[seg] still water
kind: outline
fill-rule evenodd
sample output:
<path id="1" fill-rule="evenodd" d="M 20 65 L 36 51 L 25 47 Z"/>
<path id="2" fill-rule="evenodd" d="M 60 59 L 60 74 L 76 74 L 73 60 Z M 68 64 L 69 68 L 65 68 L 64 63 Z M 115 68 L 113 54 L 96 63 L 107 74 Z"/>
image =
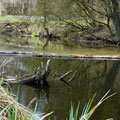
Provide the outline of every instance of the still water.
<path id="1" fill-rule="evenodd" d="M 109 118 L 113 118 L 115 120 L 120 120 L 120 66 L 120 61 L 90 60 L 67 59 L 51 59 L 50 68 L 51 66 L 51 71 L 48 79 L 47 79 L 50 86 L 50 89 L 40 90 L 29 86 L 21 85 L 11 85 L 12 90 L 16 95 L 17 93 L 18 86 L 19 86 L 19 102 L 24 105 L 27 106 L 32 99 L 36 97 L 37 99 L 37 108 L 36 113 L 40 115 L 41 116 L 49 112 L 54 111 L 53 115 L 50 116 L 54 120 L 65 120 L 69 115 L 69 114 L 71 103 L 74 103 L 75 108 L 76 108 L 79 101 L 80 101 L 80 109 L 79 114 L 81 113 L 84 106 L 87 101 L 96 93 L 97 93 L 95 98 L 94 101 L 93 105 L 95 105 L 110 88 L 111 90 L 111 94 L 116 92 L 118 93 L 114 97 L 110 98 L 101 105 L 95 112 L 92 117 L 92 120 L 105 120 Z M 29 74 L 34 73 L 34 68 L 40 66 L 42 61 L 45 63 L 49 59 L 45 58 L 40 58 L 24 57 L 26 58 L 20 57 L 15 57 L 10 63 L 6 65 L 4 69 L 6 72 L 5 74 L 10 76 L 14 76 L 16 75 L 21 76 L 25 74 Z M 59 81 L 56 80 L 57 77 L 59 77 L 65 73 L 70 70 L 73 70 L 73 74 L 76 70 L 77 72 L 73 80 L 71 83 L 72 89 L 65 85 Z M 7 57 L 0 57 L 0 61 L 2 64 L 2 61 Z M 36 103 L 32 104 L 31 109 L 34 110 Z M 66 82 L 72 75 L 72 74 L 65 78 Z"/>
<path id="2" fill-rule="evenodd" d="M 43 54 L 53 54 L 74 55 L 101 55 L 116 56 L 114 55 L 120 56 L 120 50 L 119 46 L 107 45 L 100 43 L 98 45 L 90 43 L 82 43 L 82 45 L 81 46 L 81 42 L 77 41 L 73 41 L 59 40 L 53 40 L 49 41 L 48 45 L 47 46 L 46 43 L 46 39 L 35 38 L 29 37 L 24 37 L 8 36 L 0 35 L 0 52 L 18 52 L 29 52 Z M 44 46 L 46 45 L 46 47 Z"/>

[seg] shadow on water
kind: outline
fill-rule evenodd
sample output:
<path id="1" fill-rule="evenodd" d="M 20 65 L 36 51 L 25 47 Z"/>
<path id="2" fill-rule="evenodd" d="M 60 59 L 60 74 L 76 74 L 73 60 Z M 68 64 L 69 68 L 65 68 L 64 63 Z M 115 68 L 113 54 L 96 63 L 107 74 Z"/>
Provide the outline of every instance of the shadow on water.
<path id="1" fill-rule="evenodd" d="M 49 89 L 44 89 L 40 90 L 33 88 L 37 86 L 32 87 L 23 85 L 20 85 L 19 100 L 19 102 L 27 106 L 31 100 L 35 97 L 37 98 L 38 106 L 37 110 L 36 112 L 41 115 L 43 114 L 41 113 L 47 113 L 53 111 L 54 111 L 54 113 L 51 117 L 55 120 L 63 120 L 69 115 L 69 111 L 71 103 L 71 102 L 75 104 L 76 107 L 78 103 L 80 100 L 80 113 L 86 102 L 96 93 L 98 94 L 96 96 L 94 102 L 95 105 L 105 93 L 110 89 L 111 89 L 111 93 L 117 92 L 117 95 L 111 98 L 102 104 L 97 110 L 92 117 L 93 120 L 102 120 L 110 118 L 112 118 L 120 120 L 120 103 L 119 101 L 120 97 L 119 92 L 120 94 L 120 61 L 114 61 L 86 60 L 64 59 L 52 59 L 51 62 L 51 72 L 49 76 L 48 80 L 50 87 Z M 12 61 L 4 68 L 6 72 L 7 75 L 18 75 L 20 76 L 25 74 L 32 73 L 34 72 L 34 68 L 40 66 L 41 62 L 42 61 L 46 62 L 48 60 L 45 58 L 32 58 L 28 57 L 24 58 L 20 57 L 17 57 Z M 63 84 L 59 81 L 56 80 L 56 78 L 62 75 L 68 71 L 70 70 L 77 71 L 73 81 L 71 83 L 73 90 Z M 17 85 L 10 86 L 14 89 L 14 93 L 17 94 Z M 35 105 L 36 104 L 32 104 L 31 109 L 34 109 Z M 5 57 L 1 57 L 1 63 L 4 58 Z M 72 76 L 69 76 L 65 79 L 67 80 Z"/>

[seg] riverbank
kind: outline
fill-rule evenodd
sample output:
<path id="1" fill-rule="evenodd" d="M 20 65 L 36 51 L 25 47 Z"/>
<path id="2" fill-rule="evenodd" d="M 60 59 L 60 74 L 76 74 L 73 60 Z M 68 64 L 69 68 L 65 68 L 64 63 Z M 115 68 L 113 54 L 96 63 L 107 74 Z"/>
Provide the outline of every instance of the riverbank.
<path id="1" fill-rule="evenodd" d="M 17 100 L 10 95 L 9 94 L 9 93 L 5 91 L 1 85 L 0 88 L 0 102 L 1 100 L 0 105 L 0 119 L 3 120 L 9 120 L 13 119 L 20 120 L 29 120 L 31 118 L 33 119 L 35 116 L 32 118 L 32 113 L 27 109 L 30 109 L 26 107 L 17 102 Z"/>
<path id="2" fill-rule="evenodd" d="M 47 114 L 41 117 L 41 119 L 35 112 L 37 111 L 34 111 L 34 112 L 30 110 L 30 107 L 33 103 L 34 102 L 36 101 L 36 98 L 33 98 L 30 102 L 27 107 L 26 107 L 18 102 L 17 99 L 18 99 L 17 97 L 19 96 L 14 97 L 16 96 L 12 97 L 14 96 L 12 95 L 7 91 L 9 90 L 5 90 L 1 85 L 0 88 L 0 102 L 1 100 L 0 105 L 0 119 L 3 120 L 43 120 L 47 117 L 53 113 L 53 112 Z"/>
<path id="3" fill-rule="evenodd" d="M 119 56 L 119 47 L 115 38 L 114 34 L 110 34 L 110 32 L 108 28 L 104 25 L 99 25 L 93 28 L 91 27 L 87 27 L 85 21 L 83 20 L 79 21 L 87 30 L 83 29 L 85 30 L 82 31 L 73 26 L 68 24 L 69 21 L 65 22 L 61 21 L 48 21 L 47 24 L 47 28 L 49 31 L 49 36 L 48 36 L 46 31 L 43 26 L 43 19 L 39 20 L 37 17 L 37 20 L 32 18 L 22 18 L 14 17 L 16 18 L 4 16 L 0 18 L 0 33 L 1 31 L 0 39 L 1 49 L 0 51 L 8 51 L 8 49 L 12 52 L 21 52 L 21 51 L 25 52 L 29 51 L 33 53 L 44 54 L 54 54 L 58 55 L 62 53 L 64 55 L 75 55 L 96 56 L 96 55 L 103 56 Z M 2 47 L 4 45 L 5 49 Z"/>
<path id="4" fill-rule="evenodd" d="M 81 45 L 82 46 L 86 47 L 87 45 L 89 46 L 93 45 L 94 47 L 98 45 L 105 44 L 117 44 L 116 38 L 112 31 L 106 24 L 106 20 L 101 20 L 101 23 L 94 26 L 90 26 L 87 22 L 86 20 L 82 20 L 76 21 L 75 22 L 77 25 L 74 24 L 73 21 L 69 20 L 63 20 L 65 21 L 57 20 L 47 20 L 45 23 L 44 18 L 40 17 L 34 17 L 22 16 L 24 17 L 18 16 L 1 16 L 0 19 L 0 26 L 1 30 L 0 33 L 4 35 L 8 35 L 20 37 L 20 36 L 25 37 L 29 37 L 27 36 L 34 37 L 38 37 L 42 39 L 57 40 L 73 42 L 79 42 Z"/>

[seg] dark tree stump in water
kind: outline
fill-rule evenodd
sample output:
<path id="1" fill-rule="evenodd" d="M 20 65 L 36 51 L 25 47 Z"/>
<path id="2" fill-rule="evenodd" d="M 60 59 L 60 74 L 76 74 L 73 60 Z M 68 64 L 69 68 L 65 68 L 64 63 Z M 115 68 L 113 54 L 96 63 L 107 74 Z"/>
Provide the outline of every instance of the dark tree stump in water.
<path id="1" fill-rule="evenodd" d="M 50 60 L 48 60 L 45 66 L 42 61 L 41 63 L 41 67 L 39 67 L 36 69 L 34 74 L 32 75 L 24 75 L 24 77 L 14 78 L 16 77 L 8 79 L 4 79 L 3 83 L 12 84 L 22 84 L 34 87 L 34 88 L 41 89 L 48 88 L 50 87 L 47 81 L 47 78 L 50 72 Z M 66 82 L 64 79 L 65 77 L 72 73 L 72 70 L 71 70 L 67 72 L 63 75 L 58 78 L 55 79 L 59 81 L 60 81 L 69 87 L 72 88 L 72 86 L 70 84 L 74 77 L 76 73 L 76 71 L 75 71 L 70 79 Z"/>
<path id="2" fill-rule="evenodd" d="M 42 61 L 41 63 L 41 67 L 38 67 L 35 71 L 35 76 L 34 74 L 31 78 L 27 78 L 23 80 L 18 82 L 18 83 L 23 84 L 29 85 L 36 84 L 38 86 L 40 86 L 40 88 L 47 87 L 45 86 L 49 87 L 49 85 L 47 81 L 47 78 L 50 72 L 50 61 L 49 59 L 44 67 L 44 65 Z"/>
<path id="3" fill-rule="evenodd" d="M 49 85 L 47 81 L 47 78 L 50 72 L 50 60 L 48 60 L 45 66 L 42 61 L 41 63 L 41 67 L 39 67 L 35 70 L 35 74 L 34 75 L 24 76 L 26 77 L 11 79 L 13 80 L 5 79 L 7 80 L 3 82 L 5 83 L 12 83 L 23 84 L 27 85 L 32 86 L 32 85 L 37 87 L 38 89 L 38 87 L 41 88 L 45 87 L 49 87 Z"/>

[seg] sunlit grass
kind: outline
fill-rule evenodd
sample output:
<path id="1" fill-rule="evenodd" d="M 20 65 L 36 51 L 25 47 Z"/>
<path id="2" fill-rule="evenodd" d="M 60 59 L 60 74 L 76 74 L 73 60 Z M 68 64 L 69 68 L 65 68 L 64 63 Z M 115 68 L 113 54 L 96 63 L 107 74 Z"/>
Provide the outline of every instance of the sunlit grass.
<path id="1" fill-rule="evenodd" d="M 25 21 L 23 19 L 10 17 L 4 16 L 0 16 L 0 22 L 4 22 L 2 23 L 9 22 L 18 22 Z"/>

